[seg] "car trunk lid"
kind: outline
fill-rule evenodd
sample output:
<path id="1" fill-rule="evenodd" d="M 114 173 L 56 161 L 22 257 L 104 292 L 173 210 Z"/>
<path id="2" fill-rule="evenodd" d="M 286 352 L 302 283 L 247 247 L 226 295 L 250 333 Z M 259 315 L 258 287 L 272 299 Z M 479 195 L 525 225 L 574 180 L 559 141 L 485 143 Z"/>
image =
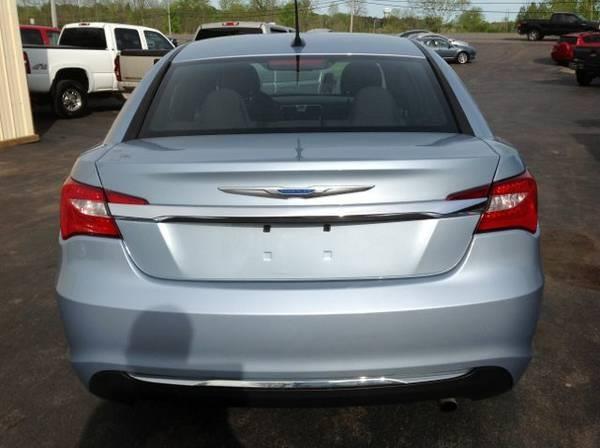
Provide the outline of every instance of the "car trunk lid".
<path id="1" fill-rule="evenodd" d="M 485 199 L 446 201 L 448 194 L 491 183 L 499 158 L 483 141 L 473 137 L 450 134 L 390 133 L 323 133 L 309 134 L 233 135 L 161 138 L 133 141 L 117 145 L 97 163 L 104 188 L 147 199 L 149 205 L 110 205 L 132 260 L 146 275 L 175 280 L 319 280 L 412 277 L 443 273 L 455 267 L 466 251 L 479 218 L 478 207 L 485 203 Z"/>

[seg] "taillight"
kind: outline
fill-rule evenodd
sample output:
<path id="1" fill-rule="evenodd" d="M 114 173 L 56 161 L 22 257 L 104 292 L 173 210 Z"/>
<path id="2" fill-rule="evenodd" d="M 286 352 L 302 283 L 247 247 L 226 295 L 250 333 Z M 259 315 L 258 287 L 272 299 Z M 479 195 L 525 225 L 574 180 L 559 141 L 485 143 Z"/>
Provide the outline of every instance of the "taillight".
<path id="1" fill-rule="evenodd" d="M 118 82 L 122 81 L 120 65 L 120 58 L 118 54 L 115 58 L 114 63 L 114 73 Z"/>
<path id="2" fill-rule="evenodd" d="M 487 208 L 481 217 L 477 227 L 476 233 L 513 229 L 523 229 L 532 233 L 536 233 L 538 220 L 537 205 L 537 186 L 535 180 L 527 170 L 522 175 L 494 183 L 490 186 L 483 187 L 453 194 L 447 198 L 451 200 L 469 199 L 488 196 Z"/>
<path id="3" fill-rule="evenodd" d="M 123 204 L 148 204 L 145 199 L 109 191 L 105 191 L 101 188 L 80 183 L 70 178 L 62 186 L 60 206 L 60 226 L 62 238 L 66 239 L 76 235 L 84 235 L 120 238 L 121 235 L 114 219 L 109 212 L 107 202 Z"/>
<path id="4" fill-rule="evenodd" d="M 27 54 L 24 50 L 23 52 L 24 64 L 25 66 L 26 74 L 31 74 L 31 71 L 30 62 Z"/>

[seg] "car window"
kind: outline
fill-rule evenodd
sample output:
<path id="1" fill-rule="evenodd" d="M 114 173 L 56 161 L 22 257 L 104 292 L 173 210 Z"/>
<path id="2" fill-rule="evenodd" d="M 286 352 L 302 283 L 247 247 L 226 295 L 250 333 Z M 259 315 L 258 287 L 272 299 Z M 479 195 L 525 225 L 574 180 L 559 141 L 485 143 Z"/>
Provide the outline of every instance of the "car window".
<path id="1" fill-rule="evenodd" d="M 559 42 L 562 42 L 574 44 L 577 42 L 577 37 L 569 36 L 562 36 L 559 38 Z"/>
<path id="2" fill-rule="evenodd" d="M 578 22 L 578 18 L 575 16 L 571 15 L 567 15 L 566 17 L 565 15 L 565 22 L 571 24 L 576 23 Z"/>
<path id="3" fill-rule="evenodd" d="M 114 32 L 118 50 L 141 49 L 142 47 L 141 41 L 139 33 L 136 29 L 120 28 L 116 28 Z"/>
<path id="4" fill-rule="evenodd" d="M 56 31 L 48 31 L 47 34 L 48 38 L 50 42 L 50 45 L 58 45 L 58 41 L 59 39 L 60 33 Z"/>
<path id="5" fill-rule="evenodd" d="M 583 41 L 586 43 L 600 43 L 600 34 L 594 34 L 592 35 L 584 36 Z"/>
<path id="6" fill-rule="evenodd" d="M 22 43 L 24 45 L 43 45 L 43 40 L 41 34 L 39 30 L 31 29 L 21 29 L 20 31 Z"/>
<path id="7" fill-rule="evenodd" d="M 197 61 L 175 64 L 169 69 L 149 109 L 139 137 L 205 134 L 295 132 L 368 131 L 409 131 L 458 132 L 456 122 L 438 81 L 427 61 L 413 58 L 374 56 L 314 56 L 297 58 L 292 55 L 228 60 Z"/>
<path id="8" fill-rule="evenodd" d="M 148 49 L 155 50 L 169 50 L 173 48 L 173 45 L 164 37 L 156 32 L 144 30 L 144 34 L 147 42 Z"/>
<path id="9" fill-rule="evenodd" d="M 262 34 L 263 30 L 260 28 L 231 27 L 230 27 L 225 27 L 221 28 L 216 28 L 200 29 L 196 35 L 195 40 L 200 40 L 219 37 L 246 34 Z"/>
<path id="10" fill-rule="evenodd" d="M 86 27 L 79 27 L 77 28 L 65 28 L 62 33 L 59 40 L 59 45 L 75 46 L 93 49 L 106 49 L 107 47 L 104 28 Z"/>

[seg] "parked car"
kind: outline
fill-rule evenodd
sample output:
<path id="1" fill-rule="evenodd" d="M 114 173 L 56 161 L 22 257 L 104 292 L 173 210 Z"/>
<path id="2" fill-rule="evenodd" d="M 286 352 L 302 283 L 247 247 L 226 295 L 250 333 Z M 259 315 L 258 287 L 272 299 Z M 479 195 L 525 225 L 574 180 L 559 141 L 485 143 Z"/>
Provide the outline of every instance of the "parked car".
<path id="1" fill-rule="evenodd" d="M 600 76 L 600 32 L 598 33 L 587 33 L 581 37 L 582 43 L 576 46 L 574 52 L 574 59 L 571 67 L 575 69 L 576 79 L 579 85 L 583 86 L 587 86 L 592 82 L 594 78 Z"/>
<path id="2" fill-rule="evenodd" d="M 398 33 L 398 37 L 403 37 L 407 38 L 418 34 L 426 34 L 431 33 L 431 31 L 424 29 L 411 29 L 413 30 L 408 30 L 399 34 Z"/>
<path id="3" fill-rule="evenodd" d="M 60 32 L 60 29 L 54 27 L 35 25 L 19 25 L 22 45 L 41 45 L 48 46 L 57 45 Z"/>
<path id="4" fill-rule="evenodd" d="M 35 96 L 49 97 L 54 111 L 59 116 L 69 118 L 82 116 L 87 109 L 88 95 L 99 93 L 118 93 L 119 89 L 115 75 L 114 61 L 119 51 L 127 49 L 146 49 L 159 46 L 173 48 L 171 42 L 157 30 L 145 27 L 107 23 L 75 23 L 64 26 L 58 41 L 59 47 L 42 48 L 38 46 L 24 46 L 24 56 L 27 69 L 27 80 L 30 93 Z"/>
<path id="5" fill-rule="evenodd" d="M 455 45 L 467 47 L 471 45 L 468 42 L 454 39 L 444 35 L 433 33 L 421 33 L 419 34 L 414 34 L 409 37 L 411 39 L 422 40 L 425 38 L 439 38 L 444 39 L 448 41 L 452 44 Z"/>
<path id="6" fill-rule="evenodd" d="M 155 390 L 247 400 L 285 396 L 300 399 L 378 399 L 466 397 L 482 398 L 509 390 L 528 366 L 544 283 L 539 248 L 536 184 L 515 148 L 496 139 L 457 74 L 435 52 L 410 40 L 375 34 L 305 33 L 300 47 L 292 36 L 244 36 L 193 42 L 162 57 L 131 95 L 102 144 L 80 155 L 61 191 L 60 262 L 56 292 L 70 347 L 71 361 L 81 380 L 94 394 L 111 399 L 132 399 Z"/>
<path id="7" fill-rule="evenodd" d="M 461 64 L 465 64 L 473 61 L 476 57 L 476 52 L 475 48 L 469 45 L 461 45 L 451 42 L 446 38 L 442 36 L 434 36 L 426 35 L 415 39 L 424 45 L 430 48 L 440 55 L 443 59 Z"/>
<path id="8" fill-rule="evenodd" d="M 199 26 L 195 34 L 195 40 L 200 40 L 217 37 L 231 36 L 243 34 L 259 34 L 282 33 L 289 33 L 295 30 L 289 27 L 284 26 L 273 23 L 261 22 L 230 21 L 222 22 L 203 24 Z"/>
<path id="9" fill-rule="evenodd" d="M 577 32 L 592 31 L 596 31 L 600 29 L 600 22 L 587 20 L 576 14 L 572 13 L 553 13 L 550 19 L 543 20 L 541 19 L 529 19 L 521 21 L 517 24 L 517 29 L 518 33 L 527 35 L 528 40 L 533 41 L 540 40 L 547 36 L 558 36 Z"/>

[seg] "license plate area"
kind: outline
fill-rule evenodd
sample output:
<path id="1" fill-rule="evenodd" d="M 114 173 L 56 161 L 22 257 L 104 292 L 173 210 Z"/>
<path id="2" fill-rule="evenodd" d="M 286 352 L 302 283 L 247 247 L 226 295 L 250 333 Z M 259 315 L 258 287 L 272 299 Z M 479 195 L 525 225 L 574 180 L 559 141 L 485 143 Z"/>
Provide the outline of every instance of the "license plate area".
<path id="1" fill-rule="evenodd" d="M 149 223 L 126 221 L 119 222 L 129 254 L 141 270 L 155 277 L 182 280 L 216 280 L 239 281 L 358 279 L 398 277 L 434 274 L 445 271 L 456 265 L 465 252 L 477 221 L 477 216 L 464 216 L 452 218 L 391 222 L 333 224 L 238 224 L 206 223 Z"/>

